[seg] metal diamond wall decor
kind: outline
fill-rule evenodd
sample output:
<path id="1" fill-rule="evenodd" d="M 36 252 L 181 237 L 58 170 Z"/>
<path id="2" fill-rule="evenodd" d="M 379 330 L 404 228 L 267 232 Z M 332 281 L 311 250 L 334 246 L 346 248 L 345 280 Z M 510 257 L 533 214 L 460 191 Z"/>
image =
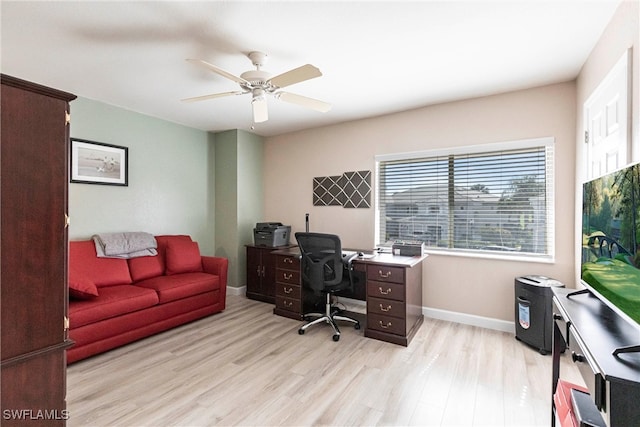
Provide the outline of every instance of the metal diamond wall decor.
<path id="1" fill-rule="evenodd" d="M 340 191 L 339 181 L 342 176 L 331 176 L 327 177 L 317 177 L 313 179 L 313 202 L 314 206 L 324 206 L 341 205 L 342 203 L 338 198 Z"/>
<path id="2" fill-rule="evenodd" d="M 341 176 L 315 177 L 313 180 L 313 206 L 336 206 L 340 205 L 346 208 L 370 208 L 371 184 L 371 171 L 355 171 L 353 172 L 345 172 Z"/>

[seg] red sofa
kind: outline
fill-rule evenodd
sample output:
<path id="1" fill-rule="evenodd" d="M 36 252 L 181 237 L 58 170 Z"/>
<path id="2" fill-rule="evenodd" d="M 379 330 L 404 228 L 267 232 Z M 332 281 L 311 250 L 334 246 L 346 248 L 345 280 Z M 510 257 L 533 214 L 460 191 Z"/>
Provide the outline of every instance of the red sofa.
<path id="1" fill-rule="evenodd" d="M 156 236 L 158 255 L 128 259 L 98 258 L 93 240 L 71 241 L 69 245 L 69 336 L 75 343 L 67 352 L 67 363 L 71 363 L 171 328 L 222 311 L 225 307 L 228 264 L 227 258 L 201 256 L 196 242 L 186 235 Z"/>

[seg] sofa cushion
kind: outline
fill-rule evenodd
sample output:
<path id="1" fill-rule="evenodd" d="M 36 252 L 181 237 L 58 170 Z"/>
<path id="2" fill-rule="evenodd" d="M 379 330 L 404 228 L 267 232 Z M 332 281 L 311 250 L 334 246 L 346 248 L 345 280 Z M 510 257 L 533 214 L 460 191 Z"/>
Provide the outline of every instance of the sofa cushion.
<path id="1" fill-rule="evenodd" d="M 77 271 L 77 269 L 73 266 L 69 266 L 68 273 L 68 277 L 69 293 L 70 297 L 77 299 L 91 299 L 96 297 L 99 295 L 98 290 L 94 282 L 87 276 Z"/>
<path id="2" fill-rule="evenodd" d="M 150 257 L 138 257 L 129 259 L 128 263 L 132 280 L 136 282 L 150 278 L 160 276 L 165 274 L 166 249 L 171 242 L 179 241 L 188 242 L 192 242 L 191 236 L 185 235 L 160 235 L 155 237 L 157 244 L 157 255 Z"/>
<path id="3" fill-rule="evenodd" d="M 219 277 L 210 274 L 197 272 L 195 273 L 189 273 L 167 276 L 162 276 L 149 279 L 136 283 L 136 286 L 155 290 L 159 296 L 159 301 L 161 304 L 218 289 L 220 285 Z"/>
<path id="4" fill-rule="evenodd" d="M 156 235 L 157 247 L 158 255 L 162 256 L 163 263 L 166 255 L 166 250 L 170 243 L 179 241 L 186 242 L 191 242 L 192 240 L 189 235 Z"/>
<path id="5" fill-rule="evenodd" d="M 194 272 L 202 272 L 202 263 L 198 245 L 197 242 L 180 240 L 174 240 L 169 242 L 166 251 L 166 274 L 169 275 Z"/>
<path id="6" fill-rule="evenodd" d="M 92 239 L 87 241 L 73 241 L 69 242 L 69 265 L 76 269 L 80 273 L 89 278 L 99 288 L 106 286 L 129 284 L 131 283 L 131 277 L 126 259 L 102 258 L 98 258 L 96 254 L 95 244 Z"/>
<path id="7" fill-rule="evenodd" d="M 158 254 L 159 255 L 153 256 L 139 257 L 128 259 L 128 264 L 132 280 L 135 282 L 153 277 L 164 275 L 164 257 Z"/>
<path id="8" fill-rule="evenodd" d="M 119 285 L 105 287 L 100 289 L 100 295 L 92 300 L 74 301 L 69 301 L 69 310 L 70 324 L 71 328 L 75 328 L 100 321 L 147 308 L 158 304 L 158 296 L 156 292 L 151 289 L 143 288 L 131 285 Z"/>

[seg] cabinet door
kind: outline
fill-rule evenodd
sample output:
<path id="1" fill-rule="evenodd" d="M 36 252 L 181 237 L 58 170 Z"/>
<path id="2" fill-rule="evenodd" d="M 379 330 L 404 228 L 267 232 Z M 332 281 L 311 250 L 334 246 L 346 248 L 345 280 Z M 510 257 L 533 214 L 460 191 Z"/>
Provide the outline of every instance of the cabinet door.
<path id="1" fill-rule="evenodd" d="M 257 295 L 262 295 L 262 270 L 261 249 L 247 246 L 247 250 L 246 273 L 247 297 L 251 298 Z"/>
<path id="2" fill-rule="evenodd" d="M 272 253 L 274 249 L 266 247 L 247 246 L 247 279 L 246 277 L 247 286 L 246 297 L 270 303 L 274 303 L 275 299 L 275 268 L 276 258 Z"/>
<path id="3" fill-rule="evenodd" d="M 67 102 L 10 86 L 2 85 L 1 160 L 1 212 L 2 216 L 1 239 L 2 298 L 1 308 L 2 360 L 59 344 L 65 341 L 64 319 L 66 315 L 66 239 L 65 218 L 67 207 L 67 157 L 65 115 Z"/>
<path id="4" fill-rule="evenodd" d="M 262 288 L 264 295 L 268 297 L 271 301 L 275 301 L 275 293 L 276 285 L 275 287 L 276 277 L 276 265 L 277 257 L 273 254 L 273 250 L 263 250 L 263 257 L 262 261 L 264 269 L 264 273 L 263 277 Z"/>
<path id="5" fill-rule="evenodd" d="M 52 418 L 29 420 L 28 425 L 39 426 L 65 425 L 66 362 L 65 351 L 68 346 L 66 329 L 67 301 L 66 267 L 67 236 L 66 228 L 68 172 L 68 130 L 67 119 L 68 103 L 74 96 L 3 75 L 1 94 L 1 142 L 1 232 L 1 342 L 2 372 L 0 397 L 2 408 L 23 415 L 45 411 Z M 26 420 L 3 413 L 3 426 L 24 425 Z"/>

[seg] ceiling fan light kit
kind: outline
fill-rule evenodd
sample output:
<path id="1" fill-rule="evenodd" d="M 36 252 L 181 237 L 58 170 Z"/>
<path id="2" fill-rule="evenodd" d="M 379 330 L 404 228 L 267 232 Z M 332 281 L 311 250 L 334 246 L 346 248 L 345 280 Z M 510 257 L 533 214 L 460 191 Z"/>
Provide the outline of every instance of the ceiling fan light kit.
<path id="1" fill-rule="evenodd" d="M 268 112 L 266 99 L 264 94 L 264 90 L 260 88 L 254 88 L 253 91 L 253 98 L 251 102 L 253 111 L 254 123 L 259 123 L 264 122 L 268 120 Z"/>
<path id="2" fill-rule="evenodd" d="M 268 72 L 261 70 L 267 59 L 267 54 L 254 51 L 247 55 L 257 69 L 247 71 L 237 76 L 203 60 L 191 59 L 186 61 L 202 66 L 219 75 L 238 83 L 242 90 L 212 94 L 183 99 L 184 102 L 194 102 L 234 95 L 252 94 L 253 119 L 255 123 L 260 123 L 268 120 L 268 114 L 266 98 L 266 94 L 271 94 L 277 99 L 320 112 L 328 112 L 331 108 L 331 104 L 315 99 L 279 90 L 291 85 L 322 76 L 322 74 L 318 68 L 310 64 L 306 64 L 273 77 Z"/>

